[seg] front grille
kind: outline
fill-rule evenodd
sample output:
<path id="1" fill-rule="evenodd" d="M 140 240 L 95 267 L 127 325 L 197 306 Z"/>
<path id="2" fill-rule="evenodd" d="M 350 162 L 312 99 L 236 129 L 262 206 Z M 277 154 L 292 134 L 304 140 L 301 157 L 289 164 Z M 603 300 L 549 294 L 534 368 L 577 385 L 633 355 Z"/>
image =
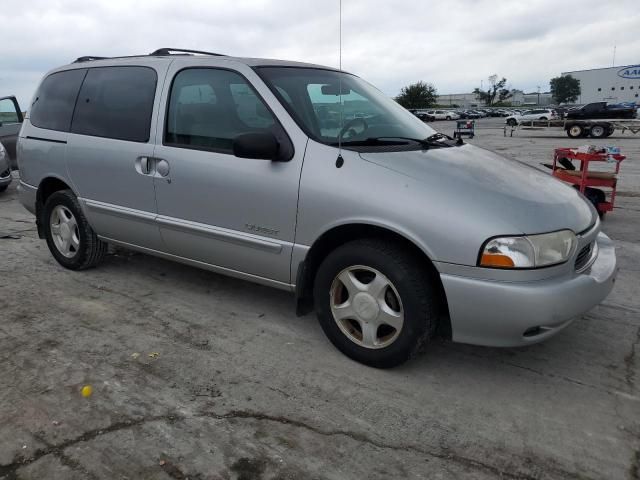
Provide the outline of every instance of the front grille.
<path id="1" fill-rule="evenodd" d="M 588 263 L 591 257 L 592 247 L 592 242 L 581 249 L 578 254 L 576 258 L 575 265 L 575 269 L 579 271 Z"/>

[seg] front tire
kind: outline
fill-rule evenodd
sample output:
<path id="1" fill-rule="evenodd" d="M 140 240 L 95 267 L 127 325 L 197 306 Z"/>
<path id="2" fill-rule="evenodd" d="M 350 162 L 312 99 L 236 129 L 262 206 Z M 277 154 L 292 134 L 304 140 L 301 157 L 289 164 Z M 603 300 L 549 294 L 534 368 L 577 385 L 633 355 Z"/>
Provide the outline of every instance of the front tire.
<path id="1" fill-rule="evenodd" d="M 361 363 L 378 368 L 390 368 L 401 364 L 420 351 L 421 346 L 433 336 L 437 323 L 436 292 L 427 272 L 414 257 L 394 244 L 380 240 L 368 239 L 350 242 L 339 247 L 328 255 L 319 267 L 314 284 L 314 296 L 318 317 L 322 328 L 329 339 L 342 353 Z"/>
<path id="2" fill-rule="evenodd" d="M 583 127 L 577 124 L 573 124 L 568 127 L 566 131 L 568 136 L 571 138 L 579 138 L 583 135 L 584 131 Z"/>
<path id="3" fill-rule="evenodd" d="M 63 190 L 54 193 L 46 200 L 43 210 L 41 219 L 47 244 L 56 261 L 65 268 L 73 270 L 81 270 L 93 267 L 102 261 L 107 252 L 107 244 L 98 238 L 88 222 L 75 195 L 69 190 Z"/>

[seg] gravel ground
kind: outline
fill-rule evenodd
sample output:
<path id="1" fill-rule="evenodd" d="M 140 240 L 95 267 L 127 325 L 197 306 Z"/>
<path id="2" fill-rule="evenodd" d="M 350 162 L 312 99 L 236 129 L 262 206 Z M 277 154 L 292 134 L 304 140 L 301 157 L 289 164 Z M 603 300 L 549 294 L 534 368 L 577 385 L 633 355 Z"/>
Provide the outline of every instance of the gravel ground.
<path id="1" fill-rule="evenodd" d="M 0 479 L 280 479 L 501 478 L 636 479 L 640 477 L 640 147 L 639 137 L 615 136 L 602 143 L 618 144 L 629 157 L 623 164 L 617 208 L 605 218 L 604 229 L 617 243 L 620 272 L 615 289 L 608 299 L 548 342 L 520 349 L 490 349 L 435 340 L 425 354 L 391 371 L 375 370 L 350 361 L 334 349 L 325 338 L 313 314 L 297 319 L 290 294 L 143 255 L 116 249 L 99 269 L 77 273 L 60 268 L 36 234 L 32 216 L 18 204 L 14 184 L 0 198 Z M 550 160 L 553 147 L 584 144 L 553 131 L 518 132 L 513 138 L 503 136 L 499 119 L 478 121 L 478 134 L 471 142 L 534 165 Z M 434 127 L 451 134 L 454 122 L 438 122 Z M 93 387 L 90 397 L 80 395 L 84 384 Z"/>

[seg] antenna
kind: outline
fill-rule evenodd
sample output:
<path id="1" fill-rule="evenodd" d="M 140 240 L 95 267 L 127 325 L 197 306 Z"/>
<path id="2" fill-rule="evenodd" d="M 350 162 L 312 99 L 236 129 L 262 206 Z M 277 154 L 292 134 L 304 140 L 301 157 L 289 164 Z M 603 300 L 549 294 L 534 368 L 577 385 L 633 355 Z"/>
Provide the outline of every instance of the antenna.
<path id="1" fill-rule="evenodd" d="M 343 127 L 343 112 L 342 89 L 342 0 L 339 0 L 339 69 L 340 73 L 339 78 L 339 91 L 340 113 L 340 123 L 339 121 L 340 128 L 338 134 L 338 145 L 339 151 L 337 163 L 342 160 L 341 153 L 342 133 Z"/>

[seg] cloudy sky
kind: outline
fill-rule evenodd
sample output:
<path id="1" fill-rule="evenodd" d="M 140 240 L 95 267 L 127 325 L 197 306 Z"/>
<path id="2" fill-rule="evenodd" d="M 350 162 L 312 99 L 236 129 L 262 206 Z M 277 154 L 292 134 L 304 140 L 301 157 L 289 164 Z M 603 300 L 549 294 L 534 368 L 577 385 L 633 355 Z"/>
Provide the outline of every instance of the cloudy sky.
<path id="1" fill-rule="evenodd" d="M 611 66 L 613 45 L 617 44 L 616 65 L 640 64 L 640 10 L 635 0 L 343 0 L 343 68 L 365 78 L 393 97 L 404 85 L 420 80 L 433 82 L 440 93 L 468 92 L 493 73 L 507 77 L 510 87 L 534 91 L 539 84 L 546 91 L 550 78 L 564 71 Z M 159 47 L 177 47 L 208 50 L 234 55 L 289 59 L 338 66 L 338 0 L 0 0 L 0 95 L 16 94 L 25 109 L 39 80 L 46 71 L 84 55 L 114 56 L 147 53 Z"/>

